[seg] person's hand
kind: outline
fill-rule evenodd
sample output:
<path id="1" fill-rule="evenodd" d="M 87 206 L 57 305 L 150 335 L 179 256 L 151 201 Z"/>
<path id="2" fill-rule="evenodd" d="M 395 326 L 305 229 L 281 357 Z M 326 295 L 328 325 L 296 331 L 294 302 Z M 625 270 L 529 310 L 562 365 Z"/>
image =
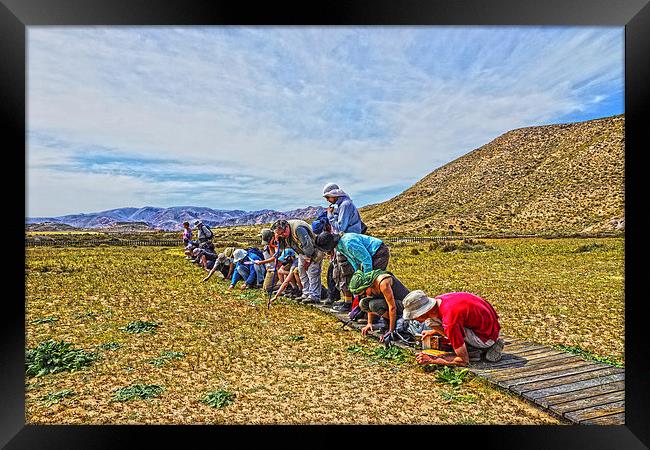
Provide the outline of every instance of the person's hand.
<path id="1" fill-rule="evenodd" d="M 430 336 L 438 335 L 442 335 L 441 334 L 438 330 L 425 330 L 421 332 L 423 338 Z"/>
<path id="2" fill-rule="evenodd" d="M 387 332 L 379 338 L 379 342 L 389 344 L 393 341 L 393 332 L 389 331 Z"/>
<path id="3" fill-rule="evenodd" d="M 208 276 L 206 276 L 203 280 L 202 278 L 202 282 L 206 282 L 208 281 L 210 277 Z"/>
<path id="4" fill-rule="evenodd" d="M 361 333 L 364 337 L 366 335 L 368 331 L 373 331 L 371 322 L 369 323 L 361 329 Z"/>
<path id="5" fill-rule="evenodd" d="M 254 264 L 256 265 L 260 265 L 263 263 L 260 261 L 254 261 Z"/>
<path id="6" fill-rule="evenodd" d="M 232 290 L 234 287 L 234 285 L 230 285 L 228 289 L 228 290 Z"/>
<path id="7" fill-rule="evenodd" d="M 244 290 L 248 289 L 248 285 L 246 284 L 242 284 L 244 285 L 241 285 L 240 289 L 243 290 Z"/>
<path id="8" fill-rule="evenodd" d="M 436 364 L 439 362 L 437 361 L 442 359 L 441 358 L 425 354 L 421 352 L 416 354 L 416 360 L 419 364 L 423 365 Z"/>

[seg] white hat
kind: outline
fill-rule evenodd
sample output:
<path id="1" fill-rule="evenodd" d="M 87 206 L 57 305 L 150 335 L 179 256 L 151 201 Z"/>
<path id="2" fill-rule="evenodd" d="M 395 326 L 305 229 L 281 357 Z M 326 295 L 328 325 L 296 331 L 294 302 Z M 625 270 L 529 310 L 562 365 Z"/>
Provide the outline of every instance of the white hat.
<path id="1" fill-rule="evenodd" d="M 413 290 L 403 300 L 403 319 L 412 320 L 423 315 L 436 305 L 436 301 L 426 295 L 424 291 L 420 290 Z"/>
<path id="2" fill-rule="evenodd" d="M 247 256 L 247 251 L 242 249 L 238 249 L 234 251 L 233 256 L 233 261 L 236 263 L 243 259 L 243 258 Z"/>
<path id="3" fill-rule="evenodd" d="M 201 249 L 199 248 L 195 248 L 192 252 L 193 255 L 196 256 L 201 252 Z"/>
<path id="4" fill-rule="evenodd" d="M 323 191 L 323 197 L 336 197 L 347 196 L 347 194 L 341 189 L 340 189 L 338 185 L 334 183 L 329 183 L 324 186 Z"/>

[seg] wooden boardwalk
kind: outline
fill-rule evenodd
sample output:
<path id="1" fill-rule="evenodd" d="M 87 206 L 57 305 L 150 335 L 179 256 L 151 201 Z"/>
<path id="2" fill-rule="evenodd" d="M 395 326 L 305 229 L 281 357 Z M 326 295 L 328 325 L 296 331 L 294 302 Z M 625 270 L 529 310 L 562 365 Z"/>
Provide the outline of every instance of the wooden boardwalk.
<path id="1" fill-rule="evenodd" d="M 513 392 L 544 409 L 575 424 L 612 425 L 621 425 L 625 423 L 625 398 L 624 369 L 592 361 L 587 361 L 570 353 L 550 347 L 521 340 L 502 336 L 505 342 L 502 359 L 495 363 L 486 362 L 470 363 L 469 370 L 476 375 Z M 333 315 L 343 322 L 348 322 L 348 314 L 336 314 L 324 305 L 310 305 L 313 307 Z M 351 321 L 347 326 L 359 330 L 364 326 Z M 415 348 L 400 343 L 401 347 L 415 352 Z M 380 333 L 372 332 L 373 337 L 378 338 Z"/>

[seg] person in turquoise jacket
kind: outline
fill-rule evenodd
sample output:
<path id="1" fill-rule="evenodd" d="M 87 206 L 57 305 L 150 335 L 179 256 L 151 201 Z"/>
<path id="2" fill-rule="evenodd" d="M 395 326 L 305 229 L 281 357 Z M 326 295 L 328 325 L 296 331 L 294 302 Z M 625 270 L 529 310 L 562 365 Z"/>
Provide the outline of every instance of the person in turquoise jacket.
<path id="1" fill-rule="evenodd" d="M 366 273 L 376 269 L 386 270 L 390 256 L 388 248 L 381 240 L 371 236 L 354 233 L 335 234 L 327 232 L 323 232 L 316 237 L 316 246 L 326 252 L 329 252 L 336 248 L 336 250 L 344 255 L 355 270 L 361 270 Z"/>

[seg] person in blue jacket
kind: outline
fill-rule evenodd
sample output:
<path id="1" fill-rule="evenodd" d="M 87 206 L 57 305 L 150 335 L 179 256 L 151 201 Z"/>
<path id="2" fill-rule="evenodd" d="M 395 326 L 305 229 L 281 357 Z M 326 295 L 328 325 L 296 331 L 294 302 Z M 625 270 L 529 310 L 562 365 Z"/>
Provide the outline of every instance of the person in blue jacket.
<path id="1" fill-rule="evenodd" d="M 262 284 L 265 276 L 263 265 L 255 265 L 254 262 L 262 260 L 257 255 L 252 252 L 248 252 L 243 249 L 236 249 L 233 254 L 233 261 L 235 265 L 229 289 L 233 289 L 237 283 L 241 278 L 245 282 L 240 289 L 248 289 Z"/>
<path id="2" fill-rule="evenodd" d="M 323 232 L 316 237 L 316 246 L 326 252 L 330 252 L 334 249 L 344 255 L 355 271 L 360 270 L 367 273 L 375 269 L 387 270 L 390 254 L 388 248 L 381 240 L 374 237 L 355 233 L 346 233 L 341 235 L 325 232 Z"/>
<path id="3" fill-rule="evenodd" d="M 332 233 L 364 233 L 366 228 L 362 221 L 359 212 L 347 193 L 334 183 L 329 183 L 324 186 L 322 196 L 331 204 L 327 209 L 327 219 L 330 225 Z M 332 255 L 332 279 L 336 283 L 336 287 L 339 291 L 343 301 L 331 302 L 334 311 L 341 312 L 345 312 L 351 309 L 352 301 L 353 297 L 349 289 L 349 284 L 354 271 L 352 267 L 347 260 L 346 256 L 339 252 L 334 251 Z"/>

